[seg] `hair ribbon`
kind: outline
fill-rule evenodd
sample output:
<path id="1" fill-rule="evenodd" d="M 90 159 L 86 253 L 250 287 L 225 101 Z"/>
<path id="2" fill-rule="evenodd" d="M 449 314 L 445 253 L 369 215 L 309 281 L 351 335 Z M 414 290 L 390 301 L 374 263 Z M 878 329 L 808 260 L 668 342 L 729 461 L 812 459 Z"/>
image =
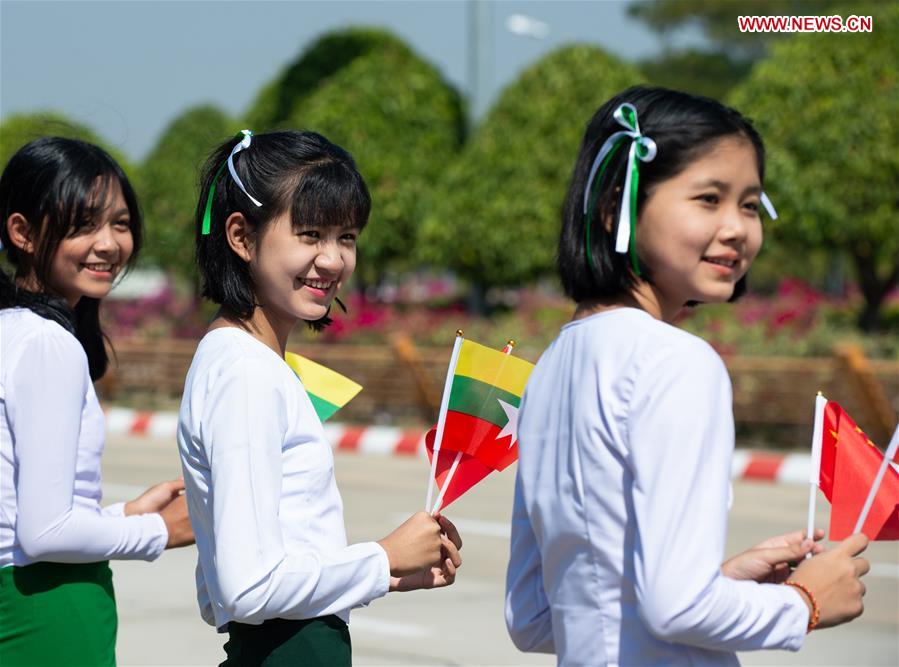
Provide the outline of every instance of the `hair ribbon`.
<path id="1" fill-rule="evenodd" d="M 219 168 L 214 178 L 208 195 L 202 223 L 202 234 L 207 236 L 210 232 L 211 224 L 211 212 L 212 204 L 217 183 L 226 166 L 235 182 L 239 188 L 257 207 L 261 207 L 263 204 L 251 195 L 246 188 L 237 173 L 234 164 L 234 158 L 236 154 L 250 147 L 253 134 L 251 130 L 243 129 L 237 136 L 243 135 L 241 141 L 236 144 L 232 149 L 227 159 L 226 163 Z"/>

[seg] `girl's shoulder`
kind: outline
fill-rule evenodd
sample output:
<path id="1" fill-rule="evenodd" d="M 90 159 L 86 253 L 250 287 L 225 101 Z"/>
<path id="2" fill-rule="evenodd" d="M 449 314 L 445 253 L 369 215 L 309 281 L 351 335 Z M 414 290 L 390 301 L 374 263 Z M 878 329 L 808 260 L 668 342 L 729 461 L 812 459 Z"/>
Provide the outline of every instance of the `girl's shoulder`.
<path id="1" fill-rule="evenodd" d="M 235 327 L 221 327 L 209 331 L 201 340 L 195 352 L 188 377 L 188 384 L 202 377 L 206 379 L 205 385 L 233 375 L 257 377 L 265 379 L 267 383 L 276 382 L 280 375 L 290 379 L 290 375 L 284 373 L 290 370 L 285 361 L 267 346 L 248 333 Z"/>
<path id="2" fill-rule="evenodd" d="M 20 381 L 22 372 L 40 382 L 89 382 L 88 360 L 83 347 L 76 337 L 57 322 L 43 317 L 26 308 L 8 308 L 0 310 L 0 382 L 3 388 Z M 13 381 L 11 377 L 12 373 L 19 373 L 18 379 Z M 0 387 L 0 394 L 6 396 L 6 390 Z"/>
<path id="3" fill-rule="evenodd" d="M 722 360 L 715 350 L 703 339 L 679 328 L 655 318 L 644 311 L 633 308 L 621 308 L 595 314 L 564 325 L 557 342 L 567 338 L 566 344 L 577 347 L 577 356 L 587 364 L 591 358 L 604 367 L 614 366 L 620 372 L 626 372 L 628 368 L 635 372 L 662 365 L 691 369 L 708 369 L 714 373 L 726 371 Z"/>
<path id="4" fill-rule="evenodd" d="M 29 354 L 44 346 L 55 346 L 80 356 L 84 356 L 84 350 L 76 337 L 57 322 L 41 316 L 26 307 L 0 309 L 0 325 L 3 356 L 9 360 L 18 354 Z"/>

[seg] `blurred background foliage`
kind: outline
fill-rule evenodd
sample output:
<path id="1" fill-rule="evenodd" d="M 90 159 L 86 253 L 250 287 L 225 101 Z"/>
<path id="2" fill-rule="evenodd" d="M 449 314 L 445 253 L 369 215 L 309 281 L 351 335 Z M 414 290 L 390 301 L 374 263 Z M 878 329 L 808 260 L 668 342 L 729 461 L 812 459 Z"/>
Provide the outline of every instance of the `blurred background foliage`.
<path id="1" fill-rule="evenodd" d="M 572 168 L 586 124 L 600 104 L 620 90 L 640 82 L 642 78 L 635 68 L 592 46 L 572 46 L 559 49 L 522 73 L 518 80 L 506 88 L 460 154 L 433 189 L 431 203 L 421 224 L 418 252 L 423 263 L 448 268 L 486 288 L 524 284 L 553 274 L 561 208 Z"/>
<path id="2" fill-rule="evenodd" d="M 658 32 L 663 44 L 672 30 L 687 24 L 700 26 L 709 40 L 705 50 L 666 50 L 653 59 L 630 63 L 590 45 L 568 45 L 542 58 L 511 83 L 476 126 L 469 119 L 465 101 L 436 68 L 397 37 L 381 29 L 352 28 L 323 35 L 261 89 L 247 110 L 235 118 L 212 106 L 194 107 L 173 120 L 143 163 L 136 165 L 107 145 L 134 180 L 148 223 L 143 265 L 162 267 L 173 281 L 172 299 L 178 299 L 178 335 L 191 335 L 204 312 L 183 297 L 194 293 L 193 244 L 198 169 L 213 148 L 245 126 L 259 132 L 281 128 L 315 129 L 352 152 L 373 194 L 372 219 L 361 240 L 355 293 L 347 298 L 352 312 L 327 334 L 335 340 L 364 340 L 396 328 L 419 332 L 426 343 L 433 324 L 470 318 L 470 326 L 516 328 L 544 344 L 572 309 L 558 294 L 553 266 L 560 210 L 584 126 L 597 107 L 611 95 L 637 82 L 664 85 L 723 99 L 754 119 L 770 152 L 766 185 L 782 218 L 766 228 L 766 245 L 750 274 L 754 295 L 737 308 L 701 307 L 685 314 L 683 325 L 716 340 L 722 350 L 749 348 L 794 354 L 818 354 L 839 337 L 877 332 L 864 340 L 873 354 L 899 357 L 899 257 L 897 124 L 899 113 L 899 5 L 892 3 L 847 4 L 825 0 L 743 0 L 714 4 L 699 0 L 649 0 L 635 3 L 631 14 Z M 735 15 L 873 15 L 872 34 L 742 34 L 734 28 Z M 92 129 L 52 112 L 7 117 L 0 126 L 0 159 L 4 163 L 24 142 L 50 133 L 105 143 Z M 140 323 L 173 306 L 157 294 L 154 307 L 135 307 L 121 331 L 140 331 Z M 411 286 L 438 285 L 405 298 Z M 156 335 L 168 330 L 157 322 L 146 327 Z M 771 325 L 770 320 L 814 325 Z M 767 304 L 764 318 L 751 314 Z"/>

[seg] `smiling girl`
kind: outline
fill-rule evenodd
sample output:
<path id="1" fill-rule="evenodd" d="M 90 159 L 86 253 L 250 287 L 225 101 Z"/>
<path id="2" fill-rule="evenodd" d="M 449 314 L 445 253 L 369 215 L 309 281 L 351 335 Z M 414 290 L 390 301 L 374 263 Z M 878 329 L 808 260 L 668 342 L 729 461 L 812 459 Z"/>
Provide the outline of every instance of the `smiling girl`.
<path id="1" fill-rule="evenodd" d="M 807 630 L 844 623 L 860 614 L 867 561 L 855 557 L 868 542 L 857 534 L 826 553 L 799 531 L 773 538 L 723 564 L 734 432 L 730 381 L 723 362 L 708 344 L 670 324 L 685 305 L 731 301 L 745 291 L 745 277 L 762 244 L 761 208 L 773 209 L 763 193 L 764 151 L 760 136 L 742 115 L 712 100 L 670 90 L 637 87 L 623 92 L 602 106 L 588 123 L 563 212 L 558 268 L 565 291 L 577 304 L 573 317 L 542 356 L 529 379 L 519 414 L 519 465 L 513 513 L 511 555 L 507 580 L 506 617 L 512 639 L 521 650 L 555 653 L 562 665 L 735 665 L 737 651 L 771 648 L 800 649 Z M 818 553 L 791 572 L 787 562 Z"/>
<path id="2" fill-rule="evenodd" d="M 0 665 L 114 665 L 117 617 L 108 559 L 156 559 L 164 549 L 191 543 L 192 537 L 180 480 L 158 484 L 134 501 L 101 508 L 100 460 L 104 446 L 104 419 L 92 382 L 103 375 L 109 363 L 99 322 L 99 305 L 117 278 L 136 257 L 141 241 L 141 222 L 135 195 L 121 168 L 101 148 L 79 141 L 50 137 L 28 143 L 11 158 L 0 178 L 0 240 L 15 271 L 13 278 L 0 271 L 0 561 Z"/>
<path id="3" fill-rule="evenodd" d="M 221 307 L 199 345 L 187 376 L 180 414 L 178 439 L 199 560 L 196 577 L 202 618 L 229 636 L 226 665 L 350 665 L 349 611 L 391 591 L 451 585 L 460 561 L 458 533 L 449 521 L 419 512 L 383 540 L 347 545 L 341 498 L 336 486 L 331 448 L 303 385 L 284 360 L 288 335 L 299 321 L 317 330 L 328 325 L 330 306 L 355 269 L 357 239 L 367 222 L 371 204 L 368 190 L 350 155 L 321 136 L 310 132 L 276 132 L 255 136 L 248 131 L 220 147 L 206 164 L 197 213 L 197 257 L 205 295 Z"/>

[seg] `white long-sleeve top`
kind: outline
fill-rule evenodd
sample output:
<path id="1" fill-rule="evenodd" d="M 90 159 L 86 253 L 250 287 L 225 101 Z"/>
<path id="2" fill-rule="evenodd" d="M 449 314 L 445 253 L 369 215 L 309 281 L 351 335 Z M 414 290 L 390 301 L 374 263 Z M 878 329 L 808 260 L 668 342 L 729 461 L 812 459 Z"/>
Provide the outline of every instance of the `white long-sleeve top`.
<path id="1" fill-rule="evenodd" d="M 635 309 L 621 308 L 567 323 L 539 361 L 529 379 L 519 413 L 519 460 L 512 523 L 511 556 L 507 575 L 506 620 L 512 640 L 521 650 L 556 653 L 560 665 L 738 665 L 735 651 L 772 648 L 799 650 L 806 632 L 808 609 L 799 594 L 789 587 L 728 579 L 721 574 L 730 494 L 730 468 L 734 439 L 731 384 L 722 361 L 706 342 Z"/>
<path id="2" fill-rule="evenodd" d="M 347 546 L 342 503 L 335 481 L 332 451 L 314 408 L 298 377 L 275 352 L 243 330 L 229 327 L 212 330 L 200 342 L 187 376 L 179 418 L 178 440 L 186 486 L 189 510 L 198 550 L 197 587 L 202 618 L 224 632 L 229 621 L 257 624 L 272 618 L 303 619 L 335 614 L 348 621 L 350 609 L 387 594 L 390 576 L 387 555 L 376 541 Z"/>
<path id="3" fill-rule="evenodd" d="M 105 442 L 105 420 L 89 376 L 87 357 L 78 340 L 60 325 L 23 308 L 0 309 L 0 525 L 0 567 L 23 566 L 40 561 L 83 563 L 114 559 L 155 559 L 163 552 L 169 535 L 160 514 L 123 517 L 123 503 L 101 508 L 101 457 Z"/>

